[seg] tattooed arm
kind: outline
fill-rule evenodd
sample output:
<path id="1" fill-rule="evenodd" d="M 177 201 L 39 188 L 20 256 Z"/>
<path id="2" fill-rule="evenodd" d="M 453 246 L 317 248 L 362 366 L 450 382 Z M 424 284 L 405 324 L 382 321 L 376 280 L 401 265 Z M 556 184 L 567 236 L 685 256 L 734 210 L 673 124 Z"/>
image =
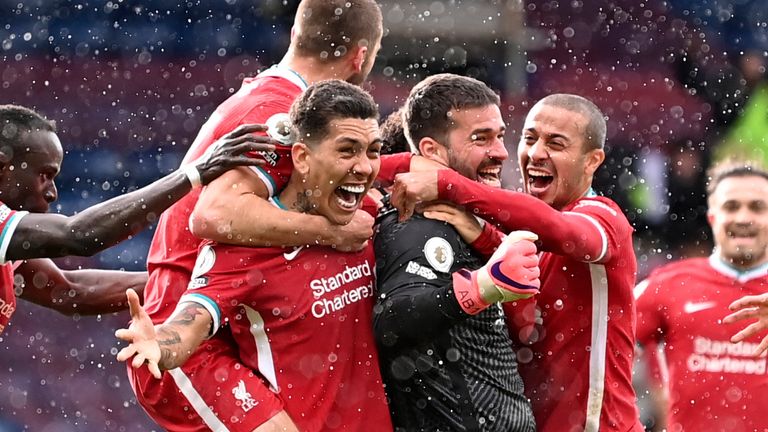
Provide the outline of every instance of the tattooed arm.
<path id="1" fill-rule="evenodd" d="M 118 353 L 117 357 L 118 361 L 126 361 L 132 357 L 132 367 L 138 368 L 146 363 L 150 371 L 156 378 L 160 378 L 161 370 L 173 369 L 182 365 L 210 333 L 213 320 L 210 314 L 202 305 L 191 302 L 180 302 L 172 316 L 161 325 L 154 326 L 150 318 L 141 306 L 137 294 L 130 289 L 126 292 L 131 315 L 132 322 L 128 329 L 118 329 L 114 336 L 130 344 Z"/>

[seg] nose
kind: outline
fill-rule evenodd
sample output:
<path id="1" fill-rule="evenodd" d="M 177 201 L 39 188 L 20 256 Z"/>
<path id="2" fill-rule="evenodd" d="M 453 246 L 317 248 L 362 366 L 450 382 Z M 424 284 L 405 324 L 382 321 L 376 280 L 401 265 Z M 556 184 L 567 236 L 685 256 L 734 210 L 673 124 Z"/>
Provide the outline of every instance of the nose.
<path id="1" fill-rule="evenodd" d="M 529 146 L 527 150 L 527 154 L 530 159 L 535 161 L 545 159 L 549 157 L 544 144 L 541 140 L 537 140 L 533 145 Z"/>
<path id="2" fill-rule="evenodd" d="M 505 146 L 503 141 L 499 139 L 495 139 L 491 147 L 489 148 L 487 153 L 488 157 L 503 161 L 504 160 L 508 159 L 509 155 L 508 151 Z"/>
<path id="3" fill-rule="evenodd" d="M 46 187 L 43 195 L 45 200 L 47 203 L 51 203 L 57 200 L 58 195 L 57 190 L 55 183 L 51 181 Z"/>
<path id="4" fill-rule="evenodd" d="M 352 168 L 352 173 L 366 177 L 370 176 L 373 171 L 373 164 L 366 154 L 363 154 L 356 158 L 356 162 Z"/>

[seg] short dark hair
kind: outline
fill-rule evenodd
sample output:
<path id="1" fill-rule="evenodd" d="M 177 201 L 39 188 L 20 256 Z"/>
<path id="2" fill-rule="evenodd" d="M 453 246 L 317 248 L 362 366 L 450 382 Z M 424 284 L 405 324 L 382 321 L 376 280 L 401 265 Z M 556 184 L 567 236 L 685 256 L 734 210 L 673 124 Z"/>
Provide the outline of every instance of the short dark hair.
<path id="1" fill-rule="evenodd" d="M 723 180 L 733 177 L 746 177 L 750 176 L 761 177 L 768 180 L 768 170 L 760 164 L 754 161 L 738 160 L 726 160 L 712 166 L 708 171 L 707 194 L 708 199 L 714 193 L 716 189 Z"/>
<path id="2" fill-rule="evenodd" d="M 404 123 L 411 148 L 414 153 L 419 153 L 419 142 L 426 137 L 430 137 L 447 146 L 447 135 L 455 126 L 449 116 L 449 111 L 470 108 L 479 108 L 491 105 L 500 105 L 500 97 L 484 83 L 476 79 L 447 73 L 430 76 L 413 87 L 405 103 L 404 110 Z"/>
<path id="3" fill-rule="evenodd" d="M 552 94 L 541 99 L 537 104 L 556 107 L 583 115 L 587 120 L 587 125 L 584 132 L 584 137 L 586 145 L 585 151 L 604 148 L 607 128 L 605 118 L 603 114 L 597 106 L 590 100 L 578 95 L 570 94 Z"/>
<path id="4" fill-rule="evenodd" d="M 332 61 L 342 57 L 358 46 L 366 43 L 371 48 L 380 41 L 383 33 L 383 21 L 380 6 L 373 0 L 303 0 L 299 5 L 296 15 L 296 23 L 301 31 L 296 35 L 295 46 L 297 53 L 303 56 L 316 57 L 323 61 Z"/>
<path id="5" fill-rule="evenodd" d="M 9 104 L 7 105 L 0 105 L 0 151 L 13 158 L 15 153 L 24 151 L 20 147 L 22 141 L 20 138 L 22 134 L 37 131 L 46 131 L 56 133 L 56 127 L 55 122 L 47 119 L 33 110 L 22 106 Z"/>
<path id="6" fill-rule="evenodd" d="M 400 108 L 389 115 L 380 125 L 380 131 L 383 141 L 382 154 L 390 154 L 406 152 L 410 152 L 410 148 L 404 132 L 403 119 L 403 109 Z"/>
<path id="7" fill-rule="evenodd" d="M 366 119 L 378 119 L 379 115 L 377 106 L 370 94 L 356 86 L 340 80 L 327 80 L 318 82 L 308 87 L 291 106 L 290 115 L 291 122 L 298 135 L 296 140 L 311 145 L 316 144 L 323 140 L 329 133 L 328 127 L 332 120 L 349 118 Z"/>

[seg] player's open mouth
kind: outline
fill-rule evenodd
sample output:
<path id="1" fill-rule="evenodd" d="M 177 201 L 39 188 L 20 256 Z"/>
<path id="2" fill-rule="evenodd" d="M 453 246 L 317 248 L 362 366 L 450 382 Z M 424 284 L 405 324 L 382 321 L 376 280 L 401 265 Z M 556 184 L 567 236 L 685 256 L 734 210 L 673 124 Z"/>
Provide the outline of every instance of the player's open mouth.
<path id="1" fill-rule="evenodd" d="M 531 193 L 540 193 L 547 189 L 552 183 L 555 177 L 545 171 L 533 169 L 528 169 L 527 173 L 528 175 L 528 188 Z"/>
<path id="2" fill-rule="evenodd" d="M 365 189 L 365 185 L 361 184 L 348 184 L 346 185 L 342 185 L 335 189 L 336 200 L 340 207 L 350 210 L 355 210 L 362 199 Z"/>
<path id="3" fill-rule="evenodd" d="M 479 169 L 477 172 L 477 177 L 479 181 L 487 185 L 495 187 L 499 187 L 501 184 L 500 174 L 501 172 L 501 166 L 495 166 Z"/>
<path id="4" fill-rule="evenodd" d="M 756 238 L 758 233 L 753 231 L 744 231 L 740 230 L 732 231 L 734 230 L 730 230 L 726 233 L 730 238 L 743 239 L 751 239 Z"/>

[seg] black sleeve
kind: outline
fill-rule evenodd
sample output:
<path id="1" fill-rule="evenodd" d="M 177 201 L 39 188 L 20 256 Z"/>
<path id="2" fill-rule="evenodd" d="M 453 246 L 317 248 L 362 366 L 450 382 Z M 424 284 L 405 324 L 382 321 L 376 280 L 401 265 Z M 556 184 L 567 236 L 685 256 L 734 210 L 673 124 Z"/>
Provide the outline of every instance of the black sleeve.
<path id="1" fill-rule="evenodd" d="M 469 255 L 469 249 L 452 226 L 442 222 L 428 219 L 416 215 L 404 223 L 398 223 L 396 213 L 388 215 L 381 220 L 375 242 L 377 262 L 377 297 L 374 312 L 374 330 L 378 343 L 383 347 L 397 350 L 407 348 L 433 339 L 438 335 L 446 331 L 456 323 L 469 317 L 461 308 L 453 292 L 452 273 L 462 267 L 477 268 L 476 259 Z"/>

